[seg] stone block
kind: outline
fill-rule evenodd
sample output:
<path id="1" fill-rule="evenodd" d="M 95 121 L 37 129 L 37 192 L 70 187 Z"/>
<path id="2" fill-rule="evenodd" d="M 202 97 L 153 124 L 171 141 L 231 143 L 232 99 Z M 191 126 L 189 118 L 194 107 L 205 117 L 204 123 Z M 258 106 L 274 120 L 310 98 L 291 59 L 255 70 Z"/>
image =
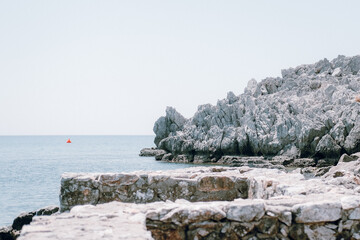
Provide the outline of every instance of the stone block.
<path id="1" fill-rule="evenodd" d="M 228 205 L 225 210 L 227 219 L 242 222 L 250 222 L 254 220 L 258 220 L 264 216 L 265 212 L 265 206 L 263 201 L 257 200 L 248 201 L 250 200 L 245 200 L 243 201 L 236 201 Z"/>
<path id="2" fill-rule="evenodd" d="M 341 218 L 342 207 L 341 203 L 337 202 L 325 201 L 320 202 L 310 202 L 293 206 L 292 211 L 295 215 L 295 221 L 298 223 L 310 223 L 325 222 L 329 222 L 336 221 Z"/>

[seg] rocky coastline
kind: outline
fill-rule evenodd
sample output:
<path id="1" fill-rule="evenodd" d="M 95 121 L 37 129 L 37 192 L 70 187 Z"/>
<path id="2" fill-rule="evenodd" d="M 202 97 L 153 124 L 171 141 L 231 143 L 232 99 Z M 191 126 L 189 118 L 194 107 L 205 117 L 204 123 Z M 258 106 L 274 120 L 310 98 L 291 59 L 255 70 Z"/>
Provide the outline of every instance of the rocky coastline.
<path id="1" fill-rule="evenodd" d="M 12 225 L 3 227 L 0 227 L 0 240 L 14 240 L 18 238 L 24 225 L 27 225 L 31 223 L 32 219 L 36 216 L 46 216 L 55 214 L 59 211 L 59 207 L 57 206 L 49 206 L 42 208 L 35 211 L 27 212 L 22 213 L 14 219 Z"/>
<path id="2" fill-rule="evenodd" d="M 155 141 L 157 148 L 167 151 L 160 160 L 177 162 L 212 163 L 222 161 L 223 156 L 231 155 L 240 156 L 262 156 L 270 158 L 277 156 L 286 156 L 290 158 L 313 158 L 317 161 L 328 162 L 331 166 L 344 153 L 349 155 L 360 151 L 360 56 L 349 57 L 339 56 L 331 61 L 324 59 L 315 63 L 282 70 L 282 77 L 272 78 L 267 78 L 259 82 L 253 79 L 249 81 L 244 93 L 238 96 L 230 91 L 224 100 L 219 100 L 215 106 L 208 104 L 200 105 L 192 118 L 187 119 L 170 106 L 166 110 L 166 115 L 158 119 L 154 125 Z"/>
<path id="3" fill-rule="evenodd" d="M 339 56 L 331 61 L 325 59 L 313 64 L 303 65 L 282 71 L 282 77 L 264 79 L 258 83 L 251 79 L 244 93 L 238 96 L 231 92 L 214 106 L 208 104 L 200 106 L 192 118 L 187 119 L 170 106 L 166 110 L 166 115 L 156 121 L 154 127 L 156 148 L 142 148 L 140 155 L 162 161 L 200 164 L 209 162 L 210 166 L 164 171 L 140 171 L 129 173 L 63 173 L 61 180 L 59 212 L 49 215 L 31 213 L 31 220 L 19 227 L 7 228 L 14 239 L 26 240 L 59 239 L 182 239 L 244 239 L 248 240 L 267 239 L 360 239 L 360 56 L 349 57 Z M 1 235 L 6 229 L 0 229 L 0 240 L 7 239 Z"/>
<path id="4" fill-rule="evenodd" d="M 330 167 L 328 172 L 319 177 L 306 177 L 299 168 L 292 171 L 287 171 L 276 169 L 241 167 L 197 167 L 175 170 L 151 172 L 141 171 L 130 173 L 67 173 L 62 175 L 60 199 L 60 214 L 49 216 L 35 216 L 31 224 L 24 226 L 19 239 L 124 239 L 360 239 L 360 159 L 343 157 L 335 166 Z"/>

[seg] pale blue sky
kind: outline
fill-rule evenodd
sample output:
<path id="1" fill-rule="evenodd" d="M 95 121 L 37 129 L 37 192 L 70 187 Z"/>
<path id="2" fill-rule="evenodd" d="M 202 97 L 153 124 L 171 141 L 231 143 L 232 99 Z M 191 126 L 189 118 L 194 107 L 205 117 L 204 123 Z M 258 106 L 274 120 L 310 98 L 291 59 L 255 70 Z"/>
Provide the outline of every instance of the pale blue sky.
<path id="1" fill-rule="evenodd" d="M 154 121 L 165 113 L 166 106 L 173 106 L 186 117 L 191 117 L 199 104 L 213 103 L 225 97 L 230 90 L 237 94 L 242 93 L 247 81 L 252 78 L 260 80 L 268 76 L 279 76 L 281 69 L 314 62 L 325 57 L 331 59 L 341 54 L 350 56 L 360 54 L 360 30 L 359 17 L 360 1 L 319 0 L 315 1 L 266 0 L 262 1 L 183 1 L 92 1 L 88 0 L 50 1 L 10 1 L 0 0 L 0 135 L 57 134 L 71 135 L 80 134 L 151 134 Z"/>

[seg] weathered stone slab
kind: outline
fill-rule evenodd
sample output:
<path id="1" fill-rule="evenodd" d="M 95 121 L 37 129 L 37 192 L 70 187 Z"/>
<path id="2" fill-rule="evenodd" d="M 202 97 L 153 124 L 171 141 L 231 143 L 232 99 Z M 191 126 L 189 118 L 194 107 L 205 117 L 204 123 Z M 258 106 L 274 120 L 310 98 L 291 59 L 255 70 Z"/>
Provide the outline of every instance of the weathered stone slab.
<path id="1" fill-rule="evenodd" d="M 232 200 L 238 198 L 248 198 L 248 179 L 241 176 L 238 169 L 234 168 L 197 168 L 197 170 L 190 169 L 178 171 L 170 171 L 165 174 L 161 172 L 137 172 L 130 174 L 125 173 L 123 174 L 80 174 L 66 173 L 62 175 L 60 199 L 61 207 L 61 211 L 67 210 L 76 205 L 105 203 L 116 200 L 116 201 L 141 203 L 159 201 L 182 199 L 193 201 Z"/>
<path id="2" fill-rule="evenodd" d="M 360 186 L 353 180 L 358 178 L 356 169 L 360 168 L 358 161 L 342 163 L 337 166 L 332 167 L 324 177 L 308 179 L 298 171 L 288 172 L 275 169 L 264 169 L 244 167 L 198 167 L 160 172 L 147 172 L 143 171 L 130 173 L 81 173 L 77 174 L 71 173 L 62 174 L 60 198 L 61 211 L 66 211 L 77 205 L 104 203 L 114 201 L 142 203 L 180 199 L 184 199 L 192 202 L 201 201 L 231 201 L 238 198 L 265 199 L 280 196 L 288 196 L 318 194 L 321 199 L 326 193 L 331 193 L 330 197 L 338 193 L 353 195 L 355 186 Z M 338 171 L 346 171 L 344 177 L 338 177 Z"/>
<path id="3" fill-rule="evenodd" d="M 320 202 L 313 202 L 295 205 L 291 211 L 295 214 L 295 221 L 298 223 L 307 223 L 328 222 L 335 221 L 341 218 L 342 207 L 340 202 L 328 201 L 324 201 Z"/>
<path id="4" fill-rule="evenodd" d="M 95 206 L 88 205 L 75 207 L 69 212 L 58 215 L 50 216 L 38 216 L 34 218 L 30 225 L 24 226 L 19 240 L 28 240 L 32 239 L 36 240 L 55 239 L 82 239 L 86 240 L 99 239 L 132 239 L 145 240 L 153 239 L 150 232 L 147 231 L 145 225 L 145 216 L 141 209 L 133 208 L 129 208 L 128 205 L 115 202 L 101 205 Z"/>
<path id="5" fill-rule="evenodd" d="M 342 209 L 345 210 L 353 209 L 356 208 L 360 207 L 360 196 L 349 196 L 341 198 Z"/>
<path id="6" fill-rule="evenodd" d="M 254 200 L 250 202 L 245 200 L 243 201 L 236 200 L 231 204 L 226 207 L 226 211 L 227 213 L 226 218 L 232 220 L 242 222 L 248 222 L 262 218 L 265 213 L 265 206 L 263 201 L 261 200 Z"/>
<path id="7" fill-rule="evenodd" d="M 356 208 L 356 209 L 351 210 L 348 218 L 351 220 L 360 220 L 360 208 Z"/>
<path id="8" fill-rule="evenodd" d="M 114 202 L 104 204 L 76 206 L 68 212 L 50 216 L 36 216 L 31 224 L 23 227 L 19 240 L 66 239 L 198 239 L 286 239 L 289 235 L 291 239 L 343 239 L 357 239 L 359 220 L 350 220 L 341 208 L 340 200 L 336 202 L 322 202 L 315 205 L 310 197 L 309 203 L 294 205 L 295 209 L 300 208 L 303 212 L 311 206 L 316 208 L 312 215 L 324 214 L 328 217 L 317 218 L 303 217 L 305 219 L 312 219 L 304 224 L 299 222 L 299 214 L 294 222 L 289 220 L 289 207 L 283 207 L 283 203 L 270 200 L 254 200 L 250 199 L 244 200 L 204 202 L 191 202 L 184 200 L 171 201 L 142 204 Z M 340 209 L 340 213 L 325 209 L 326 207 Z M 285 215 L 287 224 L 282 224 Z M 338 219 L 339 214 L 344 217 Z M 275 213 L 269 215 L 270 211 Z"/>

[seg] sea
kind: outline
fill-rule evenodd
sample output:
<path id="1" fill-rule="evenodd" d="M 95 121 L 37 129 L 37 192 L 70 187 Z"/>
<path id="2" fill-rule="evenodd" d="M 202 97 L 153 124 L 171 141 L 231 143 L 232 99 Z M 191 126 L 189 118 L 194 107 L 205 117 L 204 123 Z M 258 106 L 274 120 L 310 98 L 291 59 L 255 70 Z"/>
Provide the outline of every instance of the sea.
<path id="1" fill-rule="evenodd" d="M 139 170 L 145 170 L 150 171 L 176 169 L 180 168 L 193 167 L 194 165 L 190 164 L 170 163 L 155 161 L 154 157 L 139 157 L 140 150 L 145 147 L 153 147 L 154 136 L 4 136 L 0 136 L 0 227 L 3 226 L 11 225 L 14 218 L 23 212 L 33 211 L 46 206 L 53 205 L 59 206 L 59 195 L 61 174 L 65 172 L 129 172 Z M 65 143 L 69 137 L 71 137 L 71 143 Z"/>

